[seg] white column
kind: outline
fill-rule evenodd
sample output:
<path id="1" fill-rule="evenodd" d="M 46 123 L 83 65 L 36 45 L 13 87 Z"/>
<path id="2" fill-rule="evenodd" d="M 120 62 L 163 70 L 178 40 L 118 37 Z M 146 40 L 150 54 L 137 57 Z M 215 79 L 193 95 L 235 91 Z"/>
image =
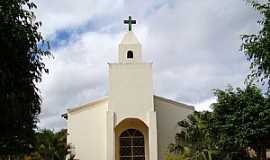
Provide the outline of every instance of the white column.
<path id="1" fill-rule="evenodd" d="M 157 124 L 156 113 L 155 111 L 152 111 L 148 112 L 149 128 L 149 158 L 150 156 L 149 160 L 158 160 L 158 152 L 157 135 Z"/>
<path id="2" fill-rule="evenodd" d="M 115 135 L 114 130 L 115 116 L 114 112 L 108 111 L 107 112 L 107 160 L 115 160 Z"/>

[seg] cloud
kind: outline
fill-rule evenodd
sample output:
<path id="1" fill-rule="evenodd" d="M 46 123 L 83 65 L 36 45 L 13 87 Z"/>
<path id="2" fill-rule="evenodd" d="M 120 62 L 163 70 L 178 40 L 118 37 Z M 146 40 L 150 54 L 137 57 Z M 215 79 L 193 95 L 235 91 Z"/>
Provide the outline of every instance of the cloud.
<path id="1" fill-rule="evenodd" d="M 150 28 L 146 42 L 144 45 L 148 59 L 153 59 L 155 72 L 155 84 L 156 92 L 167 96 L 171 98 L 189 102 L 196 103 L 213 96 L 211 90 L 215 88 L 223 88 L 230 84 L 237 86 L 241 86 L 248 72 L 248 63 L 243 55 L 239 51 L 241 43 L 240 34 L 251 32 L 255 29 L 256 15 L 254 11 L 248 8 L 244 2 L 231 0 L 225 1 L 218 1 L 209 0 L 205 1 L 176 1 L 171 5 L 165 5 L 159 9 L 156 13 L 148 17 L 147 26 Z M 167 86 L 163 86 L 159 81 L 163 82 L 166 81 Z"/>
<path id="2" fill-rule="evenodd" d="M 116 58 L 116 45 L 120 35 L 109 35 L 100 33 L 88 32 L 70 42 L 65 47 L 61 47 L 53 51 L 55 58 L 53 59 L 48 59 L 46 63 L 50 71 L 49 75 L 44 75 L 43 81 L 40 85 L 40 88 L 43 98 L 42 112 L 40 116 L 41 120 L 40 125 L 41 128 L 49 126 L 55 128 L 63 127 L 64 120 L 61 120 L 61 114 L 65 113 L 67 108 L 80 105 L 87 102 L 92 99 L 106 95 L 106 91 L 107 85 L 106 81 L 107 77 L 107 62 L 112 61 Z M 62 124 L 57 122 L 62 121 Z M 106 47 L 103 46 L 107 43 Z M 53 121 L 54 118 L 57 121 Z"/>
<path id="3" fill-rule="evenodd" d="M 217 102 L 217 98 L 216 97 L 212 97 L 210 98 L 205 100 L 199 103 L 194 105 L 195 106 L 195 110 L 200 111 L 212 111 L 211 107 L 211 103 L 212 104 Z"/>
<path id="4" fill-rule="evenodd" d="M 196 110 L 205 110 L 215 99 L 212 93 L 212 89 L 219 88 L 224 88 L 229 84 L 236 86 L 243 86 L 243 82 L 248 72 L 248 63 L 245 58 L 239 51 L 241 42 L 240 34 L 252 32 L 258 29 L 256 25 L 258 15 L 241 0 L 210 0 L 200 1 L 194 0 L 156 1 L 152 0 L 148 1 L 143 0 L 135 1 L 131 0 L 123 1 L 88 1 L 82 0 L 74 1 L 68 0 L 56 2 L 51 0 L 45 2 L 39 1 L 40 10 L 38 14 L 44 22 L 43 32 L 47 35 L 56 35 L 61 29 L 69 34 L 68 38 L 57 38 L 53 40 L 61 42 L 59 46 L 52 51 L 56 59 L 47 60 L 46 64 L 50 70 L 50 75 L 45 75 L 40 87 L 43 99 L 40 127 L 59 128 L 66 126 L 60 116 L 66 108 L 79 105 L 107 94 L 108 74 L 107 62 L 117 62 L 117 46 L 127 27 L 121 23 L 129 14 L 138 20 L 135 26 L 135 33 L 143 46 L 143 57 L 146 62 L 153 62 L 154 89 L 155 94 L 191 104 L 195 104 Z M 54 7 L 47 7 L 53 3 Z"/>
<path id="5" fill-rule="evenodd" d="M 121 8 L 123 2 L 120 0 L 109 1 L 105 0 L 75 0 L 77 1 L 71 0 L 56 0 L 58 1 L 52 0 L 40 1 L 34 0 L 38 6 L 38 10 L 36 12 L 37 18 L 43 22 L 41 30 L 47 36 L 52 34 L 60 30 L 67 29 L 72 29 L 80 26 L 86 23 L 90 20 L 95 18 L 97 16 L 104 16 Z"/>

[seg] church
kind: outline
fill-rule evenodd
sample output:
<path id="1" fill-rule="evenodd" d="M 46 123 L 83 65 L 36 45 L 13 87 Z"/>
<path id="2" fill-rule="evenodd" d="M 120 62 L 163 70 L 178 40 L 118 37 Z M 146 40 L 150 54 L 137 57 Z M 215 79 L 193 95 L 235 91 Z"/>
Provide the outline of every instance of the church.
<path id="1" fill-rule="evenodd" d="M 108 96 L 99 99 L 80 106 L 70 108 L 65 115 L 67 122 L 67 131 L 68 129 L 67 143 L 72 145 L 72 151 L 75 155 L 75 158 L 79 160 L 164 160 L 169 144 L 174 142 L 175 134 L 180 131 L 177 123 L 185 118 L 194 111 L 194 107 L 162 97 L 154 95 L 153 90 L 152 67 L 152 63 L 145 63 L 142 59 L 142 48 L 140 43 L 132 30 L 132 25 L 137 22 L 129 17 L 129 19 L 124 21 L 129 27 L 118 47 L 118 63 L 108 63 L 109 75 L 109 81 Z"/>

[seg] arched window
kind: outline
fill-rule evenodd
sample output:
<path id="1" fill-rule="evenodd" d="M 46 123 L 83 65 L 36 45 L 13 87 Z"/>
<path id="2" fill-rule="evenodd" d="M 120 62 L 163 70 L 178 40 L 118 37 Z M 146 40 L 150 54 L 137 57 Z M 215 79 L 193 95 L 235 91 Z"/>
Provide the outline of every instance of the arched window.
<path id="1" fill-rule="evenodd" d="M 133 57 L 133 53 L 130 49 L 127 53 L 127 57 L 128 59 L 132 59 Z"/>
<path id="2" fill-rule="evenodd" d="M 138 130 L 134 129 L 129 129 L 125 131 L 120 135 L 120 160 L 145 160 L 145 148 L 144 137 L 142 133 Z"/>

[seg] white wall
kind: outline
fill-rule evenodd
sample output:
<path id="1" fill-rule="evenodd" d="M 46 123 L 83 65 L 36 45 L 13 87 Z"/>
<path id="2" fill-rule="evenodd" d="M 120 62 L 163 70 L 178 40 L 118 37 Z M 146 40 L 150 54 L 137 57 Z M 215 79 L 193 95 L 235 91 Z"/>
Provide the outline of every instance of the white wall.
<path id="1" fill-rule="evenodd" d="M 101 102 L 76 110 L 68 114 L 68 135 L 67 139 L 68 143 L 74 144 L 75 148 L 76 158 L 83 160 L 106 160 L 106 115 L 108 108 L 108 103 L 106 100 Z"/>
<path id="2" fill-rule="evenodd" d="M 176 133 L 180 130 L 180 129 L 177 124 L 180 121 L 184 119 L 190 114 L 194 111 L 194 108 L 185 105 L 161 98 L 154 97 L 154 103 L 155 109 L 157 113 L 157 122 L 158 150 L 158 154 L 159 160 L 165 160 L 165 155 L 168 150 L 168 146 L 169 144 L 174 142 Z"/>
<path id="3" fill-rule="evenodd" d="M 147 118 L 147 113 L 154 110 L 153 103 L 153 95 L 152 72 L 152 65 L 144 63 L 138 63 L 134 64 L 109 64 L 109 111 L 116 113 L 116 125 L 122 120 L 126 118 L 138 118 L 142 120 L 148 125 Z"/>

